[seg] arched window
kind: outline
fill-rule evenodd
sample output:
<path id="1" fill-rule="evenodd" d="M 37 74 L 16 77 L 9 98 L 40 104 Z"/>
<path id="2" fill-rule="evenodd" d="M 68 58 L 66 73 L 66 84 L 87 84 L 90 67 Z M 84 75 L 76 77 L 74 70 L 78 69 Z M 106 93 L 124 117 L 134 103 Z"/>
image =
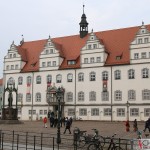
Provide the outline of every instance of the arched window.
<path id="1" fill-rule="evenodd" d="M 134 90 L 129 90 L 128 93 L 128 100 L 135 100 L 136 98 L 136 94 Z"/>
<path id="2" fill-rule="evenodd" d="M 149 69 L 145 68 L 143 69 L 142 70 L 142 78 L 149 78 Z"/>
<path id="3" fill-rule="evenodd" d="M 95 91 L 91 91 L 89 94 L 89 100 L 92 101 L 96 101 L 96 92 Z"/>
<path id="4" fill-rule="evenodd" d="M 131 70 L 128 70 L 128 78 L 131 79 L 135 79 L 135 71 L 133 69 L 129 69 Z"/>
<path id="5" fill-rule="evenodd" d="M 52 81 L 52 76 L 51 75 L 47 75 L 47 83 L 51 83 Z"/>
<path id="6" fill-rule="evenodd" d="M 41 102 L 41 93 L 36 93 L 36 102 Z"/>
<path id="7" fill-rule="evenodd" d="M 72 92 L 68 92 L 67 95 L 67 101 L 69 102 L 73 101 L 73 93 Z"/>
<path id="8" fill-rule="evenodd" d="M 122 92 L 119 90 L 115 91 L 115 95 L 114 93 L 115 99 L 117 101 L 121 101 L 122 99 Z"/>
<path id="9" fill-rule="evenodd" d="M 36 82 L 37 84 L 41 84 L 41 76 L 37 76 L 36 78 Z"/>
<path id="10" fill-rule="evenodd" d="M 80 82 L 84 81 L 84 74 L 83 73 L 79 73 L 78 76 L 78 81 Z"/>
<path id="11" fill-rule="evenodd" d="M 84 92 L 80 91 L 78 94 L 78 101 L 84 101 Z"/>
<path id="12" fill-rule="evenodd" d="M 56 77 L 56 83 L 61 83 L 62 81 L 62 77 L 59 73 Z"/>
<path id="13" fill-rule="evenodd" d="M 116 70 L 114 73 L 115 77 L 115 80 L 117 80 L 121 79 L 121 71 L 120 70 Z"/>
<path id="14" fill-rule="evenodd" d="M 96 73 L 95 72 L 91 72 L 90 75 L 90 81 L 95 81 L 96 79 Z"/>
<path id="15" fill-rule="evenodd" d="M 8 84 L 12 84 L 16 82 L 15 81 L 13 77 L 10 77 L 8 80 Z"/>
<path id="16" fill-rule="evenodd" d="M 27 84 L 31 84 L 31 76 L 28 76 L 27 79 Z"/>
<path id="17" fill-rule="evenodd" d="M 22 85 L 23 83 L 23 77 L 20 76 L 18 79 L 18 85 Z"/>
<path id="18" fill-rule="evenodd" d="M 67 76 L 67 82 L 72 82 L 73 80 L 73 76 L 70 72 Z"/>
<path id="19" fill-rule="evenodd" d="M 102 74 L 102 80 L 108 80 L 108 72 L 107 71 L 103 71 Z"/>

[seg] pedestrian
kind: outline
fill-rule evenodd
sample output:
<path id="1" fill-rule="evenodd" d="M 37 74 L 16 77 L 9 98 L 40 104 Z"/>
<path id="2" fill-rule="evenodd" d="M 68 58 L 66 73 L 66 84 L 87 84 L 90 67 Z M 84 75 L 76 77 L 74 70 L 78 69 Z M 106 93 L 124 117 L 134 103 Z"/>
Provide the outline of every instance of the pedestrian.
<path id="1" fill-rule="evenodd" d="M 130 131 L 130 127 L 129 120 L 127 120 L 125 124 L 126 128 L 126 132 L 129 132 Z"/>
<path id="2" fill-rule="evenodd" d="M 71 126 L 73 121 L 72 117 L 70 117 L 70 126 Z"/>
<path id="3" fill-rule="evenodd" d="M 67 118 L 69 117 L 66 117 L 67 121 L 66 122 L 65 130 L 64 131 L 64 135 L 66 132 L 66 130 L 68 130 L 70 135 L 71 133 L 70 128 L 71 124 L 69 119 Z"/>
<path id="4" fill-rule="evenodd" d="M 56 117 L 54 119 L 54 127 L 56 127 L 58 123 L 58 119 L 56 114 Z"/>
<path id="5" fill-rule="evenodd" d="M 54 125 L 54 117 L 52 115 L 50 118 L 50 127 L 53 127 Z"/>
<path id="6" fill-rule="evenodd" d="M 43 121 L 44 125 L 44 128 L 47 128 L 47 117 L 44 117 Z"/>
<path id="7" fill-rule="evenodd" d="M 150 133 L 150 117 L 145 123 L 145 129 L 143 130 L 145 133 L 146 129 L 148 129 Z"/>
<path id="8" fill-rule="evenodd" d="M 137 120 L 135 119 L 133 123 L 133 130 L 134 132 L 138 131 Z"/>

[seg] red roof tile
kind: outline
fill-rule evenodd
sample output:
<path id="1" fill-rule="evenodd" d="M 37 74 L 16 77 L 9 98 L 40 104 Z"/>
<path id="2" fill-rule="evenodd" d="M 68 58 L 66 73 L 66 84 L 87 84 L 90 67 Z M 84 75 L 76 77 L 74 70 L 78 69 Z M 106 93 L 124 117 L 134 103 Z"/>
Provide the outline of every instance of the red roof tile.
<path id="1" fill-rule="evenodd" d="M 133 27 L 114 30 L 105 31 L 99 32 L 95 32 L 96 36 L 99 38 L 101 43 L 105 46 L 106 50 L 107 53 L 108 51 L 108 57 L 106 61 L 105 65 L 130 64 L 130 60 L 129 53 L 130 55 L 129 49 L 130 43 L 134 40 L 135 36 L 138 31 L 140 27 L 139 26 L 137 27 Z M 75 35 L 71 36 L 54 38 L 52 40 L 54 43 L 56 48 L 59 49 L 61 58 L 62 57 L 64 57 L 64 62 L 63 60 L 61 67 L 60 65 L 60 69 L 75 68 L 79 68 L 80 66 L 80 52 L 81 48 L 85 45 L 88 38 L 88 34 L 86 37 L 82 38 L 81 39 L 79 35 Z M 23 72 L 38 71 L 39 69 L 39 58 L 40 54 L 44 48 L 45 43 L 46 45 L 47 39 L 44 40 L 34 41 L 29 42 L 25 42 L 20 46 L 18 48 L 19 52 L 22 56 L 22 59 L 27 62 L 22 71 Z M 68 65 L 67 62 L 69 60 L 75 60 L 77 61 L 76 65 Z M 116 59 L 116 56 L 121 56 L 121 59 L 119 60 Z M 146 25 L 147 29 L 150 31 L 150 25 Z"/>

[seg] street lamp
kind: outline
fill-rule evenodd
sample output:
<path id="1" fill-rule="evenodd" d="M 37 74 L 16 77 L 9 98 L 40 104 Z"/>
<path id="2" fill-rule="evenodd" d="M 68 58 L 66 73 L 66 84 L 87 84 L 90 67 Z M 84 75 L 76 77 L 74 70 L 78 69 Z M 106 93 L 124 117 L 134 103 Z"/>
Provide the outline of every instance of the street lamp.
<path id="1" fill-rule="evenodd" d="M 126 107 L 127 105 L 127 119 L 129 122 L 129 108 L 130 104 L 127 100 Z"/>
<path id="2" fill-rule="evenodd" d="M 60 130 L 60 117 L 61 119 L 60 111 L 60 101 L 63 97 L 63 92 L 64 94 L 63 88 L 61 88 L 59 87 L 56 91 L 56 96 L 58 103 L 58 120 L 57 133 L 57 144 L 60 144 L 61 143 Z"/>

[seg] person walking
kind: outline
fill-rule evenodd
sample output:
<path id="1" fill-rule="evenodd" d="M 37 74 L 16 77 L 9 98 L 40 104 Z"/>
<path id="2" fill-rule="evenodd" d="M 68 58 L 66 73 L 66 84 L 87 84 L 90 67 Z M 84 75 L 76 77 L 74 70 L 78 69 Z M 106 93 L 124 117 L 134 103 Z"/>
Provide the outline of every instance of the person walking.
<path id="1" fill-rule="evenodd" d="M 133 130 L 134 132 L 138 131 L 137 120 L 135 119 L 133 123 Z"/>
<path id="2" fill-rule="evenodd" d="M 44 125 L 44 128 L 47 128 L 47 117 L 44 117 L 43 121 Z"/>
<path id="3" fill-rule="evenodd" d="M 71 124 L 69 119 L 67 118 L 69 117 L 66 117 L 67 119 L 65 128 L 64 133 L 65 135 L 67 129 L 68 130 L 70 135 L 71 133 L 70 128 Z"/>
<path id="4" fill-rule="evenodd" d="M 130 127 L 129 120 L 127 120 L 125 124 L 126 128 L 126 132 L 129 132 L 130 131 Z"/>
<path id="5" fill-rule="evenodd" d="M 150 133 L 150 117 L 145 123 L 145 129 L 143 130 L 145 133 L 146 129 L 148 129 Z"/>

